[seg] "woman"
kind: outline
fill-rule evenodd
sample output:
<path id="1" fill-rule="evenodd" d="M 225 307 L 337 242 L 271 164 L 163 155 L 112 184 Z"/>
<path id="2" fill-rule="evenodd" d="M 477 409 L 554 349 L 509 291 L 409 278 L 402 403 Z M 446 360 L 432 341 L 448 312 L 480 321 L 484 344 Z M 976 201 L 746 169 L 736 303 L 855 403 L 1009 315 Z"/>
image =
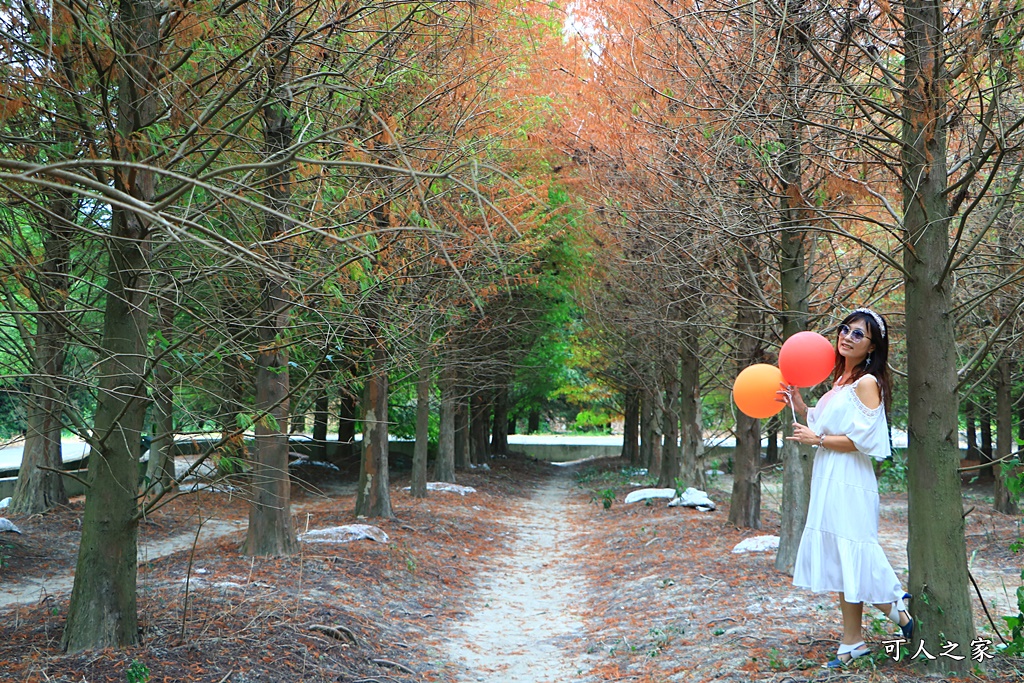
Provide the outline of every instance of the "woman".
<path id="1" fill-rule="evenodd" d="M 810 411 L 795 388 L 783 384 L 780 400 L 791 401 L 795 412 L 807 416 L 808 426 L 794 423 L 793 435 L 787 439 L 817 447 L 814 461 L 808 516 L 795 563 L 793 584 L 817 592 L 836 591 L 843 619 L 843 633 L 836 658 L 825 665 L 835 669 L 871 652 L 864 644 L 861 621 L 864 601 L 872 603 L 897 625 L 908 640 L 912 636 L 914 624 L 903 601 L 908 598 L 877 540 L 879 501 L 871 458 L 885 459 L 891 454 L 885 413 L 891 396 L 887 363 L 888 347 L 887 324 L 877 312 L 861 307 L 849 314 L 838 328 L 834 385 Z"/>

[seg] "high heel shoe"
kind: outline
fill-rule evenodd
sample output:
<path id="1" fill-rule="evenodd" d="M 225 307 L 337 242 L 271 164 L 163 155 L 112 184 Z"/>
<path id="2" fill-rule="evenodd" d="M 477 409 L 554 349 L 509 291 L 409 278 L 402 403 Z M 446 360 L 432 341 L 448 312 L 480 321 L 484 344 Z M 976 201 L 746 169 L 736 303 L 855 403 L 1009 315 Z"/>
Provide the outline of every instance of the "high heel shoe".
<path id="1" fill-rule="evenodd" d="M 912 640 L 915 625 L 914 620 L 909 614 L 908 608 L 905 601 L 912 599 L 912 595 L 908 593 L 904 593 L 902 597 L 892 604 L 893 606 L 887 617 L 899 627 L 904 638 L 908 640 Z M 905 624 L 900 624 L 900 613 L 907 613 L 908 622 Z"/>
<path id="2" fill-rule="evenodd" d="M 840 644 L 838 649 L 836 658 L 826 663 L 823 668 L 834 669 L 843 668 L 852 662 L 856 659 L 871 653 L 870 649 L 866 647 L 864 641 L 851 645 Z"/>

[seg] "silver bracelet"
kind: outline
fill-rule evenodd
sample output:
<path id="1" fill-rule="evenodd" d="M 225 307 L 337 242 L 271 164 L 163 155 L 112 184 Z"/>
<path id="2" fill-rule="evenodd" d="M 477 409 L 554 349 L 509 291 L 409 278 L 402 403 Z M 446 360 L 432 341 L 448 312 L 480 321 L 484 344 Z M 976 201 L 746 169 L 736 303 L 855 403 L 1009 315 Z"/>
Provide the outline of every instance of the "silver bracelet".
<path id="1" fill-rule="evenodd" d="M 826 435 L 822 434 L 817 445 L 818 448 L 823 448 L 824 446 L 824 441 L 826 437 Z"/>

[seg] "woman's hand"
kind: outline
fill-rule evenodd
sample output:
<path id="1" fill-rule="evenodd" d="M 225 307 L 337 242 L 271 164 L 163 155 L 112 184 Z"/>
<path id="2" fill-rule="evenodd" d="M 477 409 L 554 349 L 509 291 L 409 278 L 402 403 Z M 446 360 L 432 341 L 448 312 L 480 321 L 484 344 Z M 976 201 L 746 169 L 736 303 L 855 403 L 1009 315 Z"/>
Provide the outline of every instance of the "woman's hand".
<path id="1" fill-rule="evenodd" d="M 801 416 L 806 416 L 808 409 L 798 389 L 784 383 L 780 383 L 780 390 L 777 391 L 777 401 L 791 405 L 794 411 Z"/>
<path id="2" fill-rule="evenodd" d="M 793 435 L 786 437 L 786 440 L 795 441 L 802 444 L 809 445 L 819 445 L 821 437 L 813 432 L 810 428 L 797 422 L 793 422 Z"/>

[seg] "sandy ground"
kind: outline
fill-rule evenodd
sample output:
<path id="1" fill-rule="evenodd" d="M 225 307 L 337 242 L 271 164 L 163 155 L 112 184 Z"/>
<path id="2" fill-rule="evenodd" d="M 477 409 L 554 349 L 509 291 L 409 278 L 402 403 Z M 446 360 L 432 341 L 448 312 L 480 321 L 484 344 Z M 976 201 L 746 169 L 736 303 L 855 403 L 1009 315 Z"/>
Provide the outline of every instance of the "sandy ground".
<path id="1" fill-rule="evenodd" d="M 619 586 L 613 593 L 596 594 L 592 563 L 600 559 L 585 554 L 588 539 L 602 537 L 610 530 L 593 526 L 601 518 L 576 485 L 571 472 L 562 472 L 544 481 L 506 522 L 515 531 L 493 569 L 484 573 L 471 611 L 449 632 L 443 649 L 447 658 L 463 667 L 454 682 L 566 683 L 610 679 L 593 677 L 609 665 L 625 666 L 622 649 L 661 649 L 681 670 L 674 674 L 653 659 L 628 673 L 655 681 L 726 680 L 777 680 L 775 676 L 797 674 L 788 680 L 812 680 L 840 625 L 831 596 L 814 595 L 793 587 L 787 578 L 771 568 L 775 552 L 718 558 L 740 570 L 744 588 L 726 588 L 712 568 L 675 567 L 674 572 L 705 572 L 694 584 L 673 597 L 676 580 L 662 579 L 657 565 L 642 574 L 618 574 L 609 565 L 608 578 Z M 1019 565 L 981 559 L 972 562 L 972 572 L 993 615 L 1013 613 L 1016 587 L 1020 585 Z M 881 508 L 880 541 L 904 586 L 907 583 L 906 496 L 889 497 Z M 656 521 L 642 514 L 636 518 L 635 538 L 623 539 L 623 557 L 671 547 L 670 554 L 684 552 L 685 540 L 651 533 Z M 754 647 L 762 646 L 778 659 L 777 671 L 746 673 Z M 675 518 L 718 527 L 724 520 L 722 511 L 707 514 L 680 511 Z M 778 479 L 764 483 L 763 509 L 777 512 L 781 496 Z M 742 535 L 778 534 L 770 525 L 757 533 L 723 527 L 715 544 L 732 544 Z M 649 614 L 641 630 L 603 618 L 602 614 Z M 638 635 L 676 630 L 673 644 L 635 644 Z M 650 584 L 665 587 L 665 601 L 649 599 L 638 586 Z M 866 635 L 881 616 L 870 610 L 865 616 Z M 719 482 L 715 496 L 721 501 L 732 480 Z M 977 522 L 968 533 L 985 534 L 984 522 Z M 694 592 L 706 577 L 710 583 L 702 594 Z M 775 577 L 769 587 L 756 577 Z M 904 672 L 886 670 L 896 680 Z M 812 658 L 809 662 L 797 661 L 799 654 Z M 874 670 L 858 672 L 869 679 Z"/>
<path id="2" fill-rule="evenodd" d="M 192 547 L 193 543 L 208 544 L 224 536 L 246 528 L 246 521 L 232 521 L 210 520 L 201 528 L 198 538 L 194 530 L 150 543 L 140 542 L 138 549 L 138 561 L 142 563 L 152 561 Z M 16 605 L 43 601 L 52 596 L 71 591 L 74 584 L 74 573 L 62 576 L 39 578 L 24 578 L 16 582 L 0 584 L 0 609 Z"/>
<path id="3" fill-rule="evenodd" d="M 298 635 L 311 623 L 349 624 L 367 645 L 353 648 L 324 638 L 316 644 L 366 659 L 364 648 L 394 642 L 396 647 L 371 654 L 370 662 L 400 659 L 432 673 L 427 679 L 447 683 L 590 683 L 627 680 L 633 683 L 787 681 L 791 683 L 818 680 L 820 663 L 832 654 L 838 634 L 838 613 L 831 599 L 793 588 L 788 578 L 773 571 L 773 552 L 733 555 L 728 550 L 745 537 L 777 533 L 780 478 L 765 479 L 762 500 L 764 530 L 739 530 L 725 523 L 730 477 L 723 476 L 709 490 L 721 506 L 713 512 L 618 502 L 606 510 L 577 482 L 575 470 L 568 468 L 523 477 L 523 470 L 466 475 L 480 493 L 453 501 L 440 494 L 421 501 L 399 498 L 402 519 L 388 522 L 393 544 L 352 546 L 331 556 L 310 555 L 287 563 L 262 561 L 261 587 L 298 575 L 298 588 L 284 600 L 289 612 L 299 604 L 313 604 L 315 611 L 296 620 Z M 995 618 L 1010 612 L 1015 589 L 1020 583 L 1019 557 L 1006 554 L 1008 539 L 1020 537 L 1019 527 L 992 512 L 981 491 L 965 490 L 965 508 L 971 508 L 966 531 L 978 553 L 970 559 L 973 573 Z M 252 570 L 251 558 L 240 558 L 212 542 L 245 529 L 245 522 L 219 517 L 206 522 L 200 537 L 205 566 L 222 578 Z M 898 575 L 906 583 L 906 494 L 883 496 L 879 538 Z M 72 577 L 68 576 L 0 585 L 0 607 L 42 603 L 71 589 Z M 195 526 L 168 522 L 162 527 L 172 533 L 140 547 L 140 562 L 152 562 L 193 545 Z M 842 675 L 845 680 L 872 683 L 919 680 L 880 656 L 876 663 Z M 414 615 L 401 635 L 379 636 L 371 609 L 377 604 L 391 615 Z M 406 680 L 397 669 L 379 677 L 333 674 L 329 680 Z M 351 503 L 323 500 L 331 524 L 346 515 Z M 280 597 L 258 609 L 280 619 Z M 161 573 L 146 574 L 149 592 L 157 595 Z M 296 519 L 309 521 L 304 504 L 297 504 Z M 1024 680 L 1014 668 L 1014 676 L 984 681 Z M 884 635 L 870 633 L 876 651 Z M 290 680 L 269 675 L 244 680 Z M 476 525 L 470 536 L 458 520 Z M 313 579 L 322 575 L 325 585 L 314 589 Z M 421 545 L 436 535 L 444 544 Z M 341 602 L 350 598 L 349 613 L 340 611 Z M 420 638 L 426 647 L 421 655 L 414 649 Z M 66 666 L 65 660 L 54 659 L 53 668 Z M 976 626 L 987 628 L 979 611 Z M 224 614 L 219 602 L 210 613 Z M 267 632 L 260 632 L 260 655 Z M 235 667 L 237 655 L 223 660 Z M 295 643 L 295 633 L 282 641 Z"/>
<path id="4" fill-rule="evenodd" d="M 524 503 L 514 524 L 515 536 L 509 544 L 507 553 L 479 587 L 475 609 L 451 636 L 445 647 L 451 660 L 466 667 L 458 681 L 465 682 L 476 681 L 534 683 L 577 680 L 586 666 L 577 649 L 577 641 L 585 626 L 574 608 L 585 604 L 585 580 L 574 570 L 582 559 L 578 554 L 568 492 L 576 486 L 570 476 L 562 474 L 545 481 L 532 497 Z"/>

